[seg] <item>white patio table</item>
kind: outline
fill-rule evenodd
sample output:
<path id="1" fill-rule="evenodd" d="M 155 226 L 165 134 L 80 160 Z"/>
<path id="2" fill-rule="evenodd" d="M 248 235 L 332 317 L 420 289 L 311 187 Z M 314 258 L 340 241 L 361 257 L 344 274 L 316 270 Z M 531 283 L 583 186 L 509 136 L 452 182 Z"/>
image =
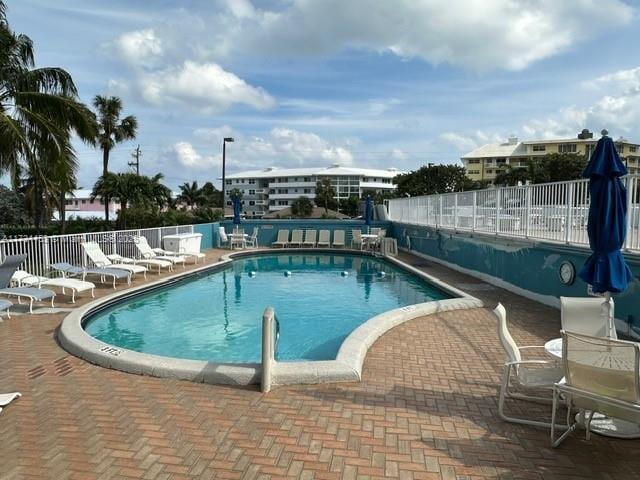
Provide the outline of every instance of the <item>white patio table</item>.
<path id="1" fill-rule="evenodd" d="M 590 427 L 591 432 L 615 438 L 632 439 L 640 438 L 640 425 L 619 419 L 610 418 L 597 413 L 593 417 Z M 553 358 L 561 360 L 563 351 L 563 343 L 562 338 L 555 338 L 546 342 L 544 346 L 545 352 Z M 603 364 L 613 361 L 619 363 L 626 360 L 609 355 L 607 358 L 599 357 L 593 359 L 593 365 Z M 580 418 L 580 423 L 584 426 L 584 419 Z"/>

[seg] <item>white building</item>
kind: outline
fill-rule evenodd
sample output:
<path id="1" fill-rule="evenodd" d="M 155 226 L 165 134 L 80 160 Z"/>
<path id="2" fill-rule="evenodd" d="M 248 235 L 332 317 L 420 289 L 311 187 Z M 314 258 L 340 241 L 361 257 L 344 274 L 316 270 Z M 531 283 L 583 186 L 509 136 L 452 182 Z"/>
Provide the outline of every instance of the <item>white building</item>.
<path id="1" fill-rule="evenodd" d="M 367 191 L 382 192 L 393 191 L 396 187 L 391 180 L 402 172 L 395 168 L 381 169 L 368 169 L 345 167 L 335 164 L 328 167 L 316 167 L 285 169 L 270 167 L 260 170 L 248 171 L 227 175 L 225 181 L 225 201 L 228 206 L 232 205 L 229 195 L 232 190 L 237 189 L 242 192 L 243 213 L 249 217 L 260 217 L 270 211 L 280 210 L 288 207 L 292 201 L 301 196 L 305 196 L 313 200 L 315 195 L 316 182 L 329 178 L 336 191 L 336 199 L 346 199 L 354 195 L 360 198 Z"/>

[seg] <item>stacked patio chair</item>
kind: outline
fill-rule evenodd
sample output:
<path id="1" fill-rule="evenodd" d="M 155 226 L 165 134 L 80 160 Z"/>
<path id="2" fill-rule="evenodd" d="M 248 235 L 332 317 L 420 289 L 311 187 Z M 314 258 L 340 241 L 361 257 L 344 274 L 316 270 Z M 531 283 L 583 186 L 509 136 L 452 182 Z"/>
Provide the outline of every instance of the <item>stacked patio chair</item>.
<path id="1" fill-rule="evenodd" d="M 607 306 L 604 298 L 592 297 L 587 298 L 573 297 L 560 297 L 561 307 L 561 329 L 570 332 L 598 337 L 607 337 L 609 333 L 613 338 L 617 338 L 615 329 L 610 333 L 609 331 Z M 613 300 L 611 299 L 611 308 L 613 308 Z"/>
<path id="2" fill-rule="evenodd" d="M 332 244 L 332 247 L 336 248 L 337 247 L 344 248 L 345 246 L 345 231 L 343 230 L 335 230 L 334 232 L 334 236 Z"/>
<path id="3" fill-rule="evenodd" d="M 304 237 L 304 241 L 302 242 L 302 246 L 305 247 L 315 247 L 316 245 L 316 239 L 317 231 L 314 229 L 306 229 Z"/>
<path id="4" fill-rule="evenodd" d="M 54 307 L 55 292 L 49 289 L 29 287 L 10 287 L 11 279 L 14 273 L 27 257 L 26 255 L 11 255 L 6 257 L 4 261 L 0 266 L 0 295 L 17 297 L 19 304 L 23 298 L 29 299 L 29 313 L 33 313 L 33 304 L 38 301 L 51 300 L 51 306 Z"/>
<path id="5" fill-rule="evenodd" d="M 271 244 L 273 246 L 287 247 L 289 244 L 289 230 L 287 229 L 282 229 L 278 231 L 277 240 Z"/>

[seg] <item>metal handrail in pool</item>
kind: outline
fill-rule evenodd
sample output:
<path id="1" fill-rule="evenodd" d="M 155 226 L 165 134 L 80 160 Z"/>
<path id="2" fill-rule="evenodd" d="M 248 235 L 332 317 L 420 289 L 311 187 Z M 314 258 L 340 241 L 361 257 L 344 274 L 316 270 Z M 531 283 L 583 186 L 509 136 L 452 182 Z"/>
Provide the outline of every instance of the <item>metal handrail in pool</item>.
<path id="1" fill-rule="evenodd" d="M 280 324 L 273 307 L 267 307 L 263 313 L 262 332 L 262 367 L 261 388 L 262 392 L 269 392 L 271 388 L 272 374 L 272 368 L 275 362 L 275 357 L 280 335 Z M 275 335 L 274 333 L 275 326 Z"/>

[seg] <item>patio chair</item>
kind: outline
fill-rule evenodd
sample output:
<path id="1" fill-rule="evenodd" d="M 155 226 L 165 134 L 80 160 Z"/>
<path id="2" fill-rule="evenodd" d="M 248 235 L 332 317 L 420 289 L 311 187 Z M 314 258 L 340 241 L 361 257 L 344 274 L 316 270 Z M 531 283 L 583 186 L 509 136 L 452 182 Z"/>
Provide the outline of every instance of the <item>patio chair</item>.
<path id="1" fill-rule="evenodd" d="M 258 246 L 258 240 L 259 228 L 254 226 L 252 234 L 246 241 L 246 246 L 253 248 L 257 248 Z"/>
<path id="2" fill-rule="evenodd" d="M 84 281 L 88 275 L 99 277 L 101 282 L 105 283 L 106 278 L 111 278 L 114 290 L 116 287 L 116 281 L 120 279 L 126 279 L 129 286 L 131 283 L 131 272 L 109 268 L 102 268 L 98 267 L 92 268 L 86 268 L 75 266 L 67 262 L 59 262 L 50 265 L 50 267 L 61 274 L 64 278 L 79 277 Z"/>
<path id="3" fill-rule="evenodd" d="M 271 246 L 276 246 L 287 247 L 289 244 L 289 230 L 287 229 L 282 229 L 278 231 L 277 240 L 271 244 L 273 245 Z"/>
<path id="4" fill-rule="evenodd" d="M 551 423 L 508 416 L 504 412 L 504 404 L 506 398 L 530 401 L 549 402 L 552 398 L 513 392 L 510 388 L 512 384 L 512 377 L 516 386 L 524 390 L 535 390 L 546 389 L 552 391 L 555 383 L 559 381 L 563 375 L 562 370 L 556 362 L 549 360 L 522 360 L 522 351 L 528 349 L 539 349 L 544 351 L 544 346 L 518 346 L 508 330 L 505 308 L 499 303 L 493 312 L 498 321 L 497 326 L 499 338 L 506 355 L 499 395 L 498 411 L 501 418 L 508 422 L 549 428 Z"/>
<path id="5" fill-rule="evenodd" d="M 0 300 L 0 312 L 5 311 L 6 311 L 7 317 L 7 318 L 11 318 L 10 313 L 10 309 L 13 305 L 13 303 L 7 300 L 1 299 Z"/>
<path id="6" fill-rule="evenodd" d="M 72 303 L 75 303 L 75 298 L 76 294 L 86 291 L 90 291 L 92 298 L 95 298 L 94 292 L 95 284 L 82 280 L 67 278 L 53 278 L 35 275 L 23 270 L 16 270 L 12 276 L 12 282 L 19 287 L 32 287 L 36 288 L 49 287 L 58 287 L 62 289 L 62 294 L 66 294 L 67 289 L 71 290 L 71 297 Z"/>
<path id="7" fill-rule="evenodd" d="M 353 229 L 352 231 L 351 248 L 356 248 L 356 247 L 361 250 L 362 250 L 364 244 L 361 230 L 357 229 Z"/>
<path id="8" fill-rule="evenodd" d="M 230 245 L 229 244 L 229 240 L 225 230 L 223 226 L 219 227 L 219 240 L 220 246 Z"/>
<path id="9" fill-rule="evenodd" d="M 51 300 L 51 307 L 54 307 L 55 292 L 49 289 L 29 287 L 10 287 L 11 279 L 14 273 L 27 257 L 26 255 L 11 255 L 6 257 L 4 261 L 0 266 L 0 295 L 13 296 L 18 297 L 18 304 L 24 298 L 29 299 L 29 313 L 33 313 L 33 304 L 37 301 Z"/>
<path id="10" fill-rule="evenodd" d="M 560 297 L 561 307 L 561 328 L 564 330 L 585 335 L 600 337 L 607 337 L 609 332 L 608 307 L 604 298 L 591 297 L 587 298 L 565 297 Z M 618 338 L 614 328 L 611 334 L 611 338 Z M 613 300 L 611 299 L 611 307 L 613 310 Z"/>
<path id="11" fill-rule="evenodd" d="M 207 258 L 205 254 L 200 252 L 188 252 L 184 251 L 184 247 L 180 249 L 182 250 L 178 252 L 170 250 L 166 250 L 161 248 L 151 248 L 155 253 L 160 256 L 183 256 L 188 259 L 193 258 L 195 264 L 197 264 L 199 259 Z M 137 263 L 143 263 L 143 260 L 137 260 Z"/>
<path id="12" fill-rule="evenodd" d="M 153 250 L 144 236 L 139 236 L 134 238 L 134 243 L 142 259 L 151 259 L 168 261 L 172 264 L 169 270 L 173 269 L 174 264 L 181 263 L 185 269 L 185 257 L 180 255 L 159 255 L 155 252 Z"/>
<path id="13" fill-rule="evenodd" d="M 231 235 L 230 240 L 230 248 L 233 249 L 235 245 L 242 249 L 246 247 L 247 242 L 247 238 L 244 232 L 244 229 L 237 227 Z"/>
<path id="14" fill-rule="evenodd" d="M 330 231 L 328 230 L 320 230 L 318 240 L 316 244 L 317 247 L 324 247 L 329 248 L 331 243 L 330 242 Z"/>
<path id="15" fill-rule="evenodd" d="M 305 247 L 314 247 L 316 246 L 316 242 L 317 230 L 313 229 L 306 229 L 305 232 L 304 237 L 304 241 L 302 242 L 302 246 Z"/>
<path id="16" fill-rule="evenodd" d="M 337 247 L 344 248 L 345 246 L 345 231 L 343 230 L 335 230 L 334 232 L 334 236 L 332 244 L 332 247 L 336 248 Z"/>
<path id="17" fill-rule="evenodd" d="M 293 229 L 291 237 L 291 241 L 289 242 L 289 246 L 294 246 L 301 247 L 303 242 L 303 230 L 301 229 Z"/>
<path id="18" fill-rule="evenodd" d="M 144 266 L 131 263 L 113 263 L 111 259 L 106 256 L 97 242 L 85 242 L 81 244 L 84 251 L 94 265 L 103 268 L 110 268 L 128 271 L 132 276 L 138 273 L 142 273 L 145 279 L 146 277 L 147 268 Z M 126 258 L 117 256 L 123 260 Z M 157 270 L 160 271 L 160 266 Z"/>
<path id="19" fill-rule="evenodd" d="M 381 230 L 381 228 L 377 227 L 374 227 L 370 228 L 370 234 L 373 235 L 378 235 Z"/>
<path id="20" fill-rule="evenodd" d="M 599 413 L 607 416 L 640 425 L 640 347 L 638 343 L 614 339 L 583 335 L 562 330 L 564 381 L 556 383 L 554 389 L 552 413 L 552 422 L 555 421 L 557 406 L 561 395 L 567 400 L 567 430 L 559 437 L 555 439 L 555 429 L 552 424 L 550 438 L 552 447 L 558 447 L 584 420 L 587 441 L 590 437 L 590 428 L 594 413 Z M 573 415 L 574 408 L 580 412 L 577 420 Z"/>

